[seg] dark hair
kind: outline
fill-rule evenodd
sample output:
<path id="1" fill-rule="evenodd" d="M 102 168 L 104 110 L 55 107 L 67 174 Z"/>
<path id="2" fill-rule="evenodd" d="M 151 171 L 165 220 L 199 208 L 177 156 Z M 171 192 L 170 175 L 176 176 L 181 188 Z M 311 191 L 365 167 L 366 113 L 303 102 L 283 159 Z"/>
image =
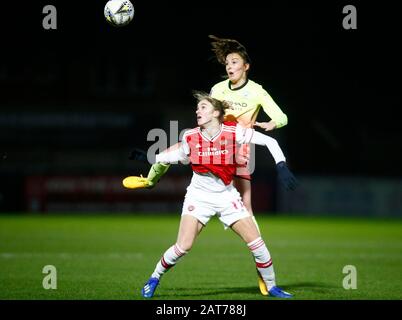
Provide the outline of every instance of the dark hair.
<path id="1" fill-rule="evenodd" d="M 199 102 L 203 100 L 206 100 L 211 103 L 214 109 L 214 110 L 219 111 L 219 122 L 223 122 L 224 117 L 226 109 L 230 108 L 229 104 L 225 102 L 211 97 L 208 93 L 201 91 L 193 91 L 193 95 L 195 99 L 196 97 L 197 102 Z"/>
<path id="2" fill-rule="evenodd" d="M 212 50 L 215 54 L 218 62 L 225 65 L 227 55 L 231 53 L 238 53 L 243 59 L 246 63 L 251 64 L 251 60 L 247 52 L 245 47 L 237 41 L 232 39 L 227 39 L 219 38 L 213 35 L 209 35 L 209 38 L 212 39 L 211 46 L 212 46 Z"/>

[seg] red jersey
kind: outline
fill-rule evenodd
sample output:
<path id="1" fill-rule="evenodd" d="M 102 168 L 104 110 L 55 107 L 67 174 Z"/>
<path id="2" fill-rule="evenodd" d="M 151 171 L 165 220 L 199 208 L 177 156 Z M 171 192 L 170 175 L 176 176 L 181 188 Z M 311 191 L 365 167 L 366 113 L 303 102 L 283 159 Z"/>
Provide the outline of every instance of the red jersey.
<path id="1" fill-rule="evenodd" d="M 221 124 L 221 129 L 214 137 L 210 138 L 204 135 L 199 127 L 190 130 L 184 133 L 183 140 L 188 146 L 188 157 L 191 163 L 193 171 L 200 173 L 205 173 L 210 172 L 219 177 L 224 183 L 226 185 L 230 184 L 236 172 L 236 161 L 235 161 L 238 144 L 236 141 L 236 122 L 226 122 L 226 121 Z"/>

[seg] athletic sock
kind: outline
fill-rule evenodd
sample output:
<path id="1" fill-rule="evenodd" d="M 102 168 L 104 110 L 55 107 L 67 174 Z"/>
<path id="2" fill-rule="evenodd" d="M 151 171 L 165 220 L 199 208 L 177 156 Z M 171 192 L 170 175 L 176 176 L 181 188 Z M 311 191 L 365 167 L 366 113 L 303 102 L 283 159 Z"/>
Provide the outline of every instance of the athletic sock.
<path id="1" fill-rule="evenodd" d="M 186 254 L 187 254 L 187 252 L 183 250 L 176 244 L 171 247 L 165 252 L 160 260 L 157 264 L 155 269 L 153 273 L 152 272 L 152 277 L 157 278 L 159 279 L 161 276 L 177 263 L 180 258 Z"/>
<path id="2" fill-rule="evenodd" d="M 170 165 L 171 164 L 168 164 L 156 163 L 152 165 L 150 169 L 147 177 L 150 184 L 152 185 L 156 184 L 159 180 L 166 172 L 169 169 Z"/>
<path id="3" fill-rule="evenodd" d="M 257 269 L 260 274 L 266 285 L 268 290 L 275 286 L 275 275 L 271 257 L 269 252 L 264 242 L 260 236 L 258 238 L 251 242 L 247 244 L 254 257 L 256 264 Z"/>

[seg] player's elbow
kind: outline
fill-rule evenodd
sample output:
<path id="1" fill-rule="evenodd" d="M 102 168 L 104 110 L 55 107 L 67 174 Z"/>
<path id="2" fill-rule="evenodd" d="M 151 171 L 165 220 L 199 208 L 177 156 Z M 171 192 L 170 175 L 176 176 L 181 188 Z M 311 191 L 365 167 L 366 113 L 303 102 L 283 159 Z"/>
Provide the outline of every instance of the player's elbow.
<path id="1" fill-rule="evenodd" d="M 280 117 L 279 121 L 276 121 L 276 128 L 280 128 L 287 125 L 288 123 L 288 118 L 286 114 L 284 114 Z"/>

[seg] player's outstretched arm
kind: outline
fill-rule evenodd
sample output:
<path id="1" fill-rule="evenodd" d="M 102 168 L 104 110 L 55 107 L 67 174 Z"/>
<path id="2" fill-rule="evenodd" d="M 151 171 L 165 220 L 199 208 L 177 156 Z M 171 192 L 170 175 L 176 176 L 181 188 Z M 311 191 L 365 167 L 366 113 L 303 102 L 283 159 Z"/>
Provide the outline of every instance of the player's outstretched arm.
<path id="1" fill-rule="evenodd" d="M 261 89 L 260 93 L 261 97 L 260 104 L 261 104 L 264 111 L 275 124 L 275 128 L 272 128 L 272 122 L 269 126 L 268 123 L 270 123 L 271 122 L 265 123 L 266 125 L 267 124 L 267 128 L 261 127 L 265 130 L 268 131 L 276 128 L 280 128 L 286 125 L 287 125 L 288 121 L 287 115 L 285 114 L 272 98 L 265 89 Z M 265 127 L 264 123 L 263 124 Z"/>
<path id="2" fill-rule="evenodd" d="M 169 164 L 175 164 L 179 162 L 185 162 L 189 159 L 187 155 L 184 151 L 182 147 L 180 147 L 180 148 L 172 150 L 165 151 L 156 155 L 155 159 L 155 163 L 161 163 L 166 165 Z"/>
<path id="3" fill-rule="evenodd" d="M 183 150 L 182 144 L 178 143 L 165 150 L 159 154 L 155 158 L 155 162 L 150 169 L 147 178 L 149 184 L 153 187 L 168 170 L 171 164 L 178 163 L 179 161 L 183 162 L 187 160 L 187 156 Z"/>
<path id="4" fill-rule="evenodd" d="M 260 145 L 265 145 L 269 150 L 275 160 L 278 177 L 283 187 L 288 191 L 296 189 L 299 183 L 293 174 L 289 169 L 287 165 L 285 156 L 284 156 L 283 152 L 275 138 L 270 137 L 259 132 L 254 131 L 254 132 L 249 142 Z"/>
<path id="5" fill-rule="evenodd" d="M 187 156 L 183 150 L 180 144 L 177 144 L 172 147 L 166 150 L 159 154 L 155 158 L 155 163 L 151 167 L 146 178 L 139 176 L 132 176 L 126 177 L 123 181 L 123 186 L 130 189 L 153 188 L 163 175 L 167 172 L 169 168 L 171 163 L 176 163 L 179 161 L 183 162 L 187 160 Z M 147 154 L 143 149 L 135 148 L 130 154 L 129 159 L 147 163 L 149 163 L 148 159 Z"/>
<path id="6" fill-rule="evenodd" d="M 128 159 L 137 161 L 145 163 L 151 163 L 151 164 L 156 161 L 153 161 L 148 159 L 148 156 L 146 151 L 142 149 L 138 148 L 134 148 L 130 153 Z M 175 144 L 160 153 L 165 153 L 173 151 L 181 148 L 182 146 L 182 144 L 180 142 Z"/>
<path id="7" fill-rule="evenodd" d="M 239 143 L 251 143 L 266 146 L 272 155 L 275 161 L 278 175 L 280 181 L 286 190 L 293 190 L 297 187 L 299 183 L 293 174 L 289 169 L 286 163 L 286 159 L 276 139 L 256 131 L 254 129 L 248 128 L 248 129 L 237 126 L 237 130 L 236 135 Z"/>
<path id="8" fill-rule="evenodd" d="M 277 163 L 276 167 L 277 169 L 278 176 L 281 182 L 281 183 L 285 188 L 288 191 L 292 190 L 292 191 L 296 189 L 299 184 L 298 180 L 297 180 L 293 174 L 289 169 L 286 163 L 287 162 L 281 162 Z"/>
<path id="9" fill-rule="evenodd" d="M 254 127 L 259 127 L 265 130 L 266 131 L 270 131 L 274 130 L 277 126 L 275 122 L 275 121 L 272 120 L 268 122 L 255 122 Z"/>

